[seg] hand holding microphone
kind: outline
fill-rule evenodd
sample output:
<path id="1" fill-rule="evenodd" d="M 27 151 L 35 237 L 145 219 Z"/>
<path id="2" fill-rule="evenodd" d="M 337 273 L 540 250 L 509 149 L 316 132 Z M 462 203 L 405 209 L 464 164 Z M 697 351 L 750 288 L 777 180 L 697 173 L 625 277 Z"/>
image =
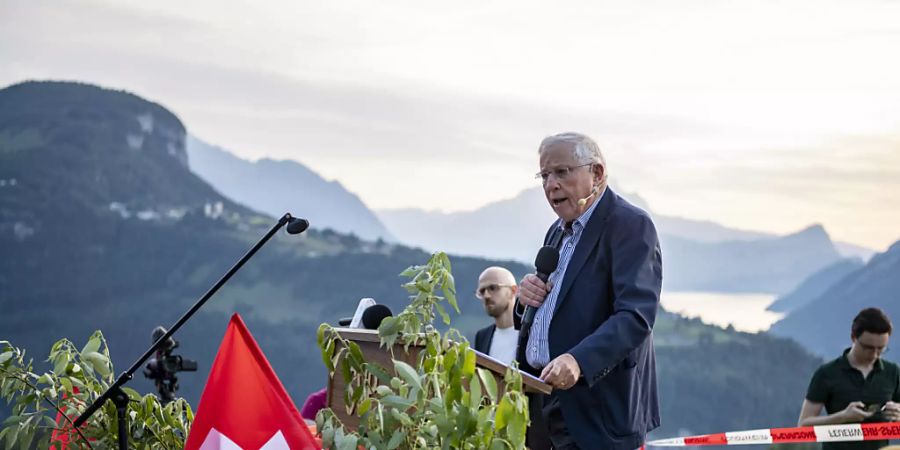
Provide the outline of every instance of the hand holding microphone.
<path id="1" fill-rule="evenodd" d="M 520 282 L 518 296 L 519 302 L 526 307 L 525 312 L 526 314 L 530 308 L 538 309 L 552 288 L 552 285 L 549 281 L 545 282 L 534 274 L 527 274 Z"/>
<path id="2" fill-rule="evenodd" d="M 526 306 L 525 312 L 522 319 L 522 329 L 529 329 L 534 319 L 536 312 L 552 288 L 552 284 L 548 282 L 550 274 L 556 270 L 559 260 L 559 252 L 554 246 L 544 246 L 539 251 L 535 261 L 535 274 L 526 275 L 520 283 L 519 292 L 519 301 Z"/>

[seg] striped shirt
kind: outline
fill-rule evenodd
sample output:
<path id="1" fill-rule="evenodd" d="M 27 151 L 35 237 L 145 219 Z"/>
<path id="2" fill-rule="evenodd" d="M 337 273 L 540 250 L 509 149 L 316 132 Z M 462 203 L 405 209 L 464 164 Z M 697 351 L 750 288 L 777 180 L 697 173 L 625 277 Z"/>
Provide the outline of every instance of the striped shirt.
<path id="1" fill-rule="evenodd" d="M 525 352 L 527 361 L 533 368 L 542 368 L 550 362 L 549 347 L 549 328 L 558 299 L 559 292 L 568 265 L 584 229 L 594 210 L 601 200 L 606 191 L 606 188 L 586 211 L 573 222 L 570 229 L 566 229 L 560 220 L 557 227 L 562 228 L 563 236 L 560 249 L 559 263 L 556 270 L 550 275 L 549 279 L 552 283 L 551 291 L 536 312 Z"/>

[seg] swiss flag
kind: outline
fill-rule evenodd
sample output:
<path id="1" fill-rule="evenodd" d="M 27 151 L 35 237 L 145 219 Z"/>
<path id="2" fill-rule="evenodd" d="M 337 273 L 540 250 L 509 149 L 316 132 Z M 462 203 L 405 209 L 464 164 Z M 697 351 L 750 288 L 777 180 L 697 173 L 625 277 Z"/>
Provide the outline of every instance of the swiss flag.
<path id="1" fill-rule="evenodd" d="M 283 386 L 238 314 L 234 314 L 230 322 L 212 367 L 192 426 L 185 446 L 185 450 L 311 450 L 320 448 Z"/>
<path id="2" fill-rule="evenodd" d="M 60 409 L 57 414 L 56 419 L 57 428 L 52 431 L 50 442 L 50 449 L 65 450 L 68 448 L 68 443 L 78 437 L 74 429 L 71 427 L 70 422 L 64 419 L 63 411 L 69 412 L 69 405 L 72 401 L 68 395 L 64 393 L 59 405 Z M 73 388 L 73 394 L 78 394 L 79 390 L 77 386 Z M 95 441 L 92 437 L 91 441 Z"/>

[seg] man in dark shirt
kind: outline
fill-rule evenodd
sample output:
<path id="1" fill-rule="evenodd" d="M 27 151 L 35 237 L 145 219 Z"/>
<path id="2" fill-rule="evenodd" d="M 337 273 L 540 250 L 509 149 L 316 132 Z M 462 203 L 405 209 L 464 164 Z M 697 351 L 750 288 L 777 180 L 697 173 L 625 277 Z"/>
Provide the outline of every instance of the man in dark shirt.
<path id="1" fill-rule="evenodd" d="M 882 359 L 881 355 L 886 352 L 893 325 L 883 311 L 877 308 L 865 308 L 854 318 L 851 329 L 851 347 L 843 352 L 842 356 L 819 367 L 813 375 L 802 407 L 798 424 L 802 426 L 811 426 L 850 423 L 900 421 L 900 366 Z M 823 450 L 864 449 L 878 449 L 888 444 L 886 440 L 876 441 L 844 442 L 823 443 Z M 824 406 L 826 415 L 820 415 Z"/>

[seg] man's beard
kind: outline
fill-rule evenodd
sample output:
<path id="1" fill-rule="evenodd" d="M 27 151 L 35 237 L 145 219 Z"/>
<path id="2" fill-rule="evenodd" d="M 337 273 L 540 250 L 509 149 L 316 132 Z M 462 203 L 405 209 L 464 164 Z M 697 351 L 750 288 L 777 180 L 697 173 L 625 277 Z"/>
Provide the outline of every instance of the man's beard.
<path id="1" fill-rule="evenodd" d="M 508 302 L 501 308 L 500 304 L 493 303 L 491 307 L 486 308 L 488 315 L 495 319 L 505 314 L 509 310 L 511 302 Z"/>

